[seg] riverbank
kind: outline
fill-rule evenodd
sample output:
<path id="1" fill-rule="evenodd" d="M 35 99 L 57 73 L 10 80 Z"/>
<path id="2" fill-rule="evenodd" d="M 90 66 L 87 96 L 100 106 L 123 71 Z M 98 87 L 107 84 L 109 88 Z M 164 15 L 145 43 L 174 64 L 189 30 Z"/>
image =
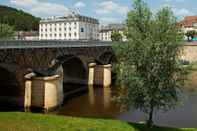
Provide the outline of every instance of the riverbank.
<path id="1" fill-rule="evenodd" d="M 113 120 L 95 119 L 83 118 L 70 117 L 62 116 L 47 115 L 37 114 L 27 113 L 17 112 L 0 112 L 0 129 L 3 131 L 144 131 L 144 125 L 129 123 Z M 151 131 L 197 131 L 197 129 L 184 129 L 166 128 L 156 127 Z"/>

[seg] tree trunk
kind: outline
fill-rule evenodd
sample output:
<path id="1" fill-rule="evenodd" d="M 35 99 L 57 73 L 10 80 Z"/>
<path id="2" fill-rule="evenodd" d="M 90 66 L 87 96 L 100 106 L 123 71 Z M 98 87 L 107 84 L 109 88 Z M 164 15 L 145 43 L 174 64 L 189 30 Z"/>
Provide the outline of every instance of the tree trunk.
<path id="1" fill-rule="evenodd" d="M 151 104 L 151 108 L 149 114 L 149 118 L 147 122 L 147 128 L 150 129 L 153 127 L 153 114 L 154 108 Z"/>

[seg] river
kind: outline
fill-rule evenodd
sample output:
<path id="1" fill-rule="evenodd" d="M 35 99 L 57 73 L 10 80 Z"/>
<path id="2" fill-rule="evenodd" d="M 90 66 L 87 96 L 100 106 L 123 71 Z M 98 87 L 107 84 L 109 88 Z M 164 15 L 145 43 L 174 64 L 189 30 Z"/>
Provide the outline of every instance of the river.
<path id="1" fill-rule="evenodd" d="M 87 92 L 85 92 L 79 95 L 75 96 L 72 97 L 67 100 L 62 107 L 50 113 L 54 114 L 78 117 L 98 118 L 115 119 L 116 119 L 124 121 L 131 122 L 143 123 L 146 119 L 146 115 L 143 113 L 137 110 L 131 110 L 127 112 L 121 112 L 118 106 L 115 102 L 111 101 L 115 93 L 116 89 L 115 87 L 108 88 L 98 87 L 89 87 Z M 183 89 L 184 94 L 183 97 L 182 104 L 181 104 L 174 109 L 167 112 L 163 112 L 159 111 L 156 113 L 154 113 L 154 121 L 156 125 L 162 126 L 175 127 L 179 127 L 188 128 L 197 127 L 197 72 L 195 72 L 191 74 L 190 75 L 186 85 Z"/>
<path id="2" fill-rule="evenodd" d="M 138 110 L 133 109 L 127 112 L 121 112 L 119 107 L 112 99 L 116 91 L 116 86 L 108 88 L 98 87 L 88 87 L 80 93 L 76 94 L 71 97 L 67 98 L 63 105 L 57 109 L 49 113 L 49 114 L 70 116 L 77 117 L 97 118 L 114 119 L 130 122 L 143 123 L 146 119 L 146 115 Z M 154 120 L 155 124 L 159 126 L 178 127 L 188 128 L 197 127 L 197 72 L 194 72 L 189 75 L 186 85 L 183 89 L 183 98 L 182 103 L 174 109 L 164 113 L 164 112 L 159 111 L 156 113 L 154 113 Z M 14 106 L 8 106 L 9 101 L 4 100 L 2 105 L 0 111 L 17 111 L 21 110 L 17 108 L 15 110 Z M 84 89 L 83 86 L 77 85 L 68 85 L 69 89 L 73 89 L 80 88 Z"/>

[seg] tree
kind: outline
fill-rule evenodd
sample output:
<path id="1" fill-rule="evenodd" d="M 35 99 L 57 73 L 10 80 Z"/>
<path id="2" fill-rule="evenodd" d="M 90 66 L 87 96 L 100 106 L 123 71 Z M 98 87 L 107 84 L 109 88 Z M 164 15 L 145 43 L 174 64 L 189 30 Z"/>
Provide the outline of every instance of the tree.
<path id="1" fill-rule="evenodd" d="M 194 30 L 190 30 L 192 31 L 187 31 L 185 35 L 187 36 L 188 40 L 189 42 L 191 37 L 192 40 L 196 34 L 197 36 L 197 32 Z"/>
<path id="2" fill-rule="evenodd" d="M 153 127 L 153 113 L 159 110 L 167 111 L 175 106 L 179 100 L 179 96 L 181 93 L 180 88 L 183 84 L 184 78 L 184 69 L 180 65 L 178 61 L 179 56 L 181 52 L 183 45 L 183 35 L 180 30 L 176 25 L 176 19 L 173 15 L 172 11 L 166 7 L 160 10 L 157 14 L 153 15 L 146 3 L 141 0 L 135 0 L 133 5 L 133 9 L 128 14 L 127 21 L 127 32 L 124 34 L 127 34 L 128 42 L 121 44 L 114 44 L 113 48 L 117 57 L 116 72 L 117 70 L 117 84 L 119 88 L 118 94 L 116 100 L 124 109 L 128 109 L 133 108 L 138 109 L 148 114 L 147 124 L 148 128 Z"/>
<path id="3" fill-rule="evenodd" d="M 1 24 L 0 22 L 0 39 L 7 39 L 13 37 L 14 32 L 14 28 L 10 26 L 7 24 Z"/>
<path id="4" fill-rule="evenodd" d="M 39 27 L 39 21 L 41 19 L 34 16 L 32 16 L 32 15 L 21 10 L 18 10 L 14 8 L 1 5 L 0 6 L 0 23 L 7 24 L 11 26 L 14 26 L 16 31 L 38 31 Z"/>
<path id="5" fill-rule="evenodd" d="M 111 40 L 114 41 L 122 41 L 122 34 L 117 31 L 113 31 L 111 35 Z"/>

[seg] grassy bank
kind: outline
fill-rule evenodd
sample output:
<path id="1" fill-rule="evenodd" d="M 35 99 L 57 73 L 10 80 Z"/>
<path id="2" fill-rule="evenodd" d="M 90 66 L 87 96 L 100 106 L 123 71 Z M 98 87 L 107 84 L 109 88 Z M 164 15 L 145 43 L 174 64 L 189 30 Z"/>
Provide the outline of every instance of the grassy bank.
<path id="1" fill-rule="evenodd" d="M 15 112 L 1 112 L 0 115 L 0 130 L 3 131 L 144 131 L 144 125 L 135 124 L 131 124 L 119 121 L 113 120 L 93 119 L 81 118 L 77 118 L 61 116 L 46 115 L 38 114 L 25 113 Z M 183 129 L 163 128 L 156 127 L 151 131 L 197 131 L 197 129 Z"/>

